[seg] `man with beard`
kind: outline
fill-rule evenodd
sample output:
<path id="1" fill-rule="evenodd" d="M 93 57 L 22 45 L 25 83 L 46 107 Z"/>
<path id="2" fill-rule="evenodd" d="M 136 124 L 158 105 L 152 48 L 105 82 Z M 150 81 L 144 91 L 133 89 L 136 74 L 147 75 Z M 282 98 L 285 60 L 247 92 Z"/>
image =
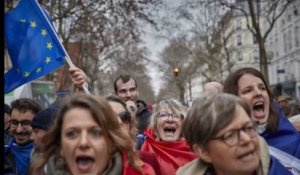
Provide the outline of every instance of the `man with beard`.
<path id="1" fill-rule="evenodd" d="M 19 175 L 24 175 L 28 170 L 30 163 L 30 158 L 31 152 L 33 148 L 33 144 L 30 138 L 32 131 L 31 122 L 34 117 L 41 109 L 40 105 L 36 102 L 31 99 L 27 98 L 21 98 L 16 100 L 11 103 L 11 114 L 10 127 L 9 131 L 13 139 L 5 145 L 5 162 L 4 171 L 5 173 L 12 172 Z"/>

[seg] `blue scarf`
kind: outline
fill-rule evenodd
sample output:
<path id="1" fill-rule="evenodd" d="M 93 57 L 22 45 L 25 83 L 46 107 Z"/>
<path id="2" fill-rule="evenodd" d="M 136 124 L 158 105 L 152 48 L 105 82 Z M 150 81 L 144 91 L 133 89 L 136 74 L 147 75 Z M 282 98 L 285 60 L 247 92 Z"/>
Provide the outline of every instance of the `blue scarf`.
<path id="1" fill-rule="evenodd" d="M 13 155 L 14 155 L 14 159 L 16 166 L 18 175 L 25 175 L 27 172 L 30 165 L 30 160 L 31 152 L 33 148 L 33 144 L 32 142 L 26 145 L 22 146 L 16 144 L 13 138 L 6 146 L 5 144 L 5 156 L 8 151 L 12 151 Z"/>
<path id="2" fill-rule="evenodd" d="M 273 101 L 272 105 L 274 106 L 280 117 L 280 120 L 278 124 L 277 132 L 272 134 L 266 131 L 261 134 L 261 136 L 265 139 L 268 144 L 283 151 L 300 159 L 300 135 L 289 121 L 285 115 L 283 111 L 275 101 Z"/>

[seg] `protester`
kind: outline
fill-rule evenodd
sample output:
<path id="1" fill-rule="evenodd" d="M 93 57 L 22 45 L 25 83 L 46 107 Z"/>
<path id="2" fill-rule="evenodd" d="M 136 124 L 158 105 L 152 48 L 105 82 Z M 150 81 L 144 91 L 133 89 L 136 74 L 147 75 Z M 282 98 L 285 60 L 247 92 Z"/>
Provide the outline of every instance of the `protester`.
<path id="1" fill-rule="evenodd" d="M 135 107 L 135 105 L 133 101 L 127 101 L 126 103 L 119 97 L 115 95 L 110 95 L 105 98 L 109 101 L 108 102 L 114 111 L 118 116 L 121 125 L 126 133 L 128 133 L 132 139 L 136 142 L 137 133 L 136 122 L 136 118 L 134 115 L 137 113 L 133 112 L 137 109 L 131 109 Z M 137 151 L 138 154 L 142 161 L 146 162 L 147 163 L 152 166 L 154 170 L 156 175 L 161 175 L 160 165 L 159 164 L 154 154 L 149 152 L 139 151 Z M 137 147 L 140 147 L 142 145 L 137 145 L 139 143 L 135 143 L 137 149 L 139 150 L 141 149 Z M 128 111 L 132 110 L 132 113 Z"/>
<path id="2" fill-rule="evenodd" d="M 114 82 L 114 88 L 115 94 L 121 98 L 126 102 L 127 101 L 131 101 L 135 102 L 136 105 L 138 110 L 136 115 L 138 120 L 138 133 L 142 135 L 144 131 L 149 124 L 149 118 L 152 113 L 150 112 L 152 111 L 147 108 L 147 104 L 143 101 L 142 100 L 138 100 L 139 95 L 139 91 L 137 83 L 135 79 L 129 75 L 120 75 Z M 76 67 L 70 67 L 69 71 L 72 78 L 72 81 L 75 86 L 82 89 L 83 83 L 84 85 L 87 81 L 87 77 L 84 72 L 80 69 Z"/>
<path id="3" fill-rule="evenodd" d="M 133 141 L 135 141 L 137 133 L 136 122 L 134 118 L 129 111 L 126 104 L 122 99 L 117 96 L 113 95 L 110 95 L 106 97 L 106 99 L 113 110 L 118 116 L 121 125 L 125 132 L 129 134 Z"/>
<path id="4" fill-rule="evenodd" d="M 9 106 L 10 105 L 4 104 L 4 131 L 8 132 L 10 124 L 9 121 L 10 123 L 10 110 L 11 110 Z"/>
<path id="5" fill-rule="evenodd" d="M 153 112 L 150 123 L 150 128 L 145 131 L 145 140 L 142 146 L 142 151 L 153 152 L 157 158 L 160 165 L 162 174 L 165 175 L 170 175 L 175 174 L 176 170 L 181 166 L 189 162 L 198 156 L 191 151 L 182 135 L 182 123 L 186 116 L 186 112 L 182 104 L 176 100 L 171 98 L 161 100 L 153 109 Z"/>
<path id="6" fill-rule="evenodd" d="M 132 77 L 129 75 L 121 75 L 115 80 L 114 85 L 115 94 L 121 98 L 125 101 L 134 101 L 136 104 L 138 110 L 136 114 L 138 121 L 138 133 L 142 135 L 144 131 L 149 124 L 149 119 L 152 113 L 148 108 L 146 103 L 142 100 L 138 100 L 139 94 L 138 86 L 136 80 Z"/>
<path id="7" fill-rule="evenodd" d="M 33 128 L 33 131 L 31 135 L 31 139 L 34 143 L 35 147 L 33 154 L 33 158 L 35 155 L 38 156 L 43 152 L 45 145 L 45 136 L 52 125 L 57 114 L 57 110 L 52 108 L 47 108 L 38 113 L 33 119 L 31 123 L 31 127 Z M 33 160 L 30 161 L 33 162 Z"/>
<path id="8" fill-rule="evenodd" d="M 291 105 L 287 97 L 288 96 L 285 96 L 281 95 L 283 96 L 278 96 L 277 99 L 277 101 L 279 105 L 282 109 L 284 112 L 286 117 L 291 117 Z"/>
<path id="9" fill-rule="evenodd" d="M 220 93 L 218 94 L 206 94 L 195 100 L 187 115 L 187 117 L 183 124 L 183 133 L 189 145 L 199 156 L 199 158 L 187 164 L 176 172 L 177 175 L 192 175 L 196 174 L 200 175 L 213 174 L 217 175 L 226 174 L 230 175 L 233 174 L 241 174 L 270 175 L 285 175 L 292 174 L 274 158 L 269 156 L 267 145 L 263 139 L 258 136 L 255 123 L 250 118 L 251 112 L 248 105 L 236 97 L 229 94 Z"/>
<path id="10" fill-rule="evenodd" d="M 40 161 L 33 166 L 31 174 L 100 174 L 129 175 L 142 174 L 153 175 L 154 171 L 151 166 L 141 161 L 135 153 L 132 139 L 124 132 L 119 123 L 118 119 L 105 99 L 85 94 L 74 94 L 66 100 L 58 114 L 54 124 L 46 136 L 46 144 L 44 152 Z"/>
<path id="11" fill-rule="evenodd" d="M 203 90 L 205 91 L 203 92 L 209 93 L 207 92 L 214 93 L 219 93 L 223 91 L 223 85 L 221 83 L 217 82 L 209 82 L 205 84 Z"/>
<path id="12" fill-rule="evenodd" d="M 8 144 L 7 143 L 11 138 L 9 133 L 10 121 L 10 110 L 11 110 L 9 106 L 10 105 L 4 104 L 4 144 Z"/>
<path id="13" fill-rule="evenodd" d="M 300 132 L 300 114 L 293 116 L 289 118 L 289 120 L 298 132 Z"/>
<path id="14" fill-rule="evenodd" d="M 41 109 L 40 105 L 31 99 L 27 98 L 21 98 L 16 100 L 11 103 L 11 112 L 10 129 L 10 133 L 13 139 L 10 140 L 4 147 L 4 154 L 5 158 L 4 173 L 13 172 L 19 175 L 24 175 L 28 170 L 30 163 L 30 155 L 33 148 L 33 144 L 30 140 L 31 132 L 32 134 L 32 129 L 30 125 L 33 118 Z"/>
<path id="15" fill-rule="evenodd" d="M 258 124 L 258 130 L 260 134 L 267 142 L 272 155 L 279 159 L 285 166 L 291 168 L 294 161 L 299 161 L 300 157 L 300 136 L 298 133 L 288 120 L 284 113 L 275 100 L 262 74 L 257 70 L 253 68 L 242 68 L 237 70 L 228 76 L 224 83 L 224 92 L 232 94 L 238 96 L 242 99 L 250 106 L 251 110 L 251 116 L 252 120 Z M 297 164 L 298 168 L 300 167 L 300 164 Z"/>

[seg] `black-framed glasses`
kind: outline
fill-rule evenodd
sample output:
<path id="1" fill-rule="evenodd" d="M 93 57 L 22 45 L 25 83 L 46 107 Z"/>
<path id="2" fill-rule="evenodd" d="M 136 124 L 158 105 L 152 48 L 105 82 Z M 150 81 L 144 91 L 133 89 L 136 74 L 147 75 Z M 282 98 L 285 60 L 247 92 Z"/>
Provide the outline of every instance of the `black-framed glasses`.
<path id="1" fill-rule="evenodd" d="M 131 121 L 131 117 L 132 119 L 130 112 L 126 111 L 122 112 L 121 111 L 118 115 L 123 123 L 130 123 Z"/>
<path id="2" fill-rule="evenodd" d="M 17 127 L 20 123 L 22 127 L 27 127 L 31 125 L 31 120 L 23 120 L 19 121 L 15 119 L 14 119 L 10 120 L 10 122 L 11 126 L 16 127 Z"/>
<path id="3" fill-rule="evenodd" d="M 214 137 L 208 140 L 222 140 L 225 144 L 229 146 L 233 146 L 239 143 L 240 139 L 240 132 L 242 131 L 252 138 L 256 136 L 257 136 L 257 127 L 253 122 L 249 122 L 251 123 L 248 123 L 241 128 L 232 130 L 225 132 L 222 136 L 216 137 Z"/>
<path id="4" fill-rule="evenodd" d="M 166 112 L 159 112 L 157 115 L 158 119 L 159 117 L 160 119 L 165 121 L 166 120 L 170 117 L 175 121 L 178 121 L 183 119 L 183 116 L 181 115 L 179 115 L 175 113 L 170 114 Z"/>

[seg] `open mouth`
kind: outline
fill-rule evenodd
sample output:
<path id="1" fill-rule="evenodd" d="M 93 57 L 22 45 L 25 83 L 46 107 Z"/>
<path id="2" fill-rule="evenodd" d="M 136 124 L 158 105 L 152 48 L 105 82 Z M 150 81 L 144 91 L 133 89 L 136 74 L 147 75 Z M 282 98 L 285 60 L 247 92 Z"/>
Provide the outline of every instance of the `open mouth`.
<path id="1" fill-rule="evenodd" d="M 264 118 L 265 116 L 264 109 L 265 105 L 263 101 L 261 101 L 254 103 L 254 105 L 252 107 L 252 115 L 256 118 Z"/>
<path id="2" fill-rule="evenodd" d="M 169 127 L 164 127 L 164 129 L 163 129 L 165 133 L 166 133 L 169 134 L 167 133 L 174 134 L 176 132 L 176 128 L 175 127 L 167 126 Z"/>
<path id="3" fill-rule="evenodd" d="M 77 157 L 76 158 L 76 162 L 79 170 L 83 172 L 88 171 L 92 166 L 95 161 L 94 158 L 93 158 L 89 156 L 79 156 Z"/>

